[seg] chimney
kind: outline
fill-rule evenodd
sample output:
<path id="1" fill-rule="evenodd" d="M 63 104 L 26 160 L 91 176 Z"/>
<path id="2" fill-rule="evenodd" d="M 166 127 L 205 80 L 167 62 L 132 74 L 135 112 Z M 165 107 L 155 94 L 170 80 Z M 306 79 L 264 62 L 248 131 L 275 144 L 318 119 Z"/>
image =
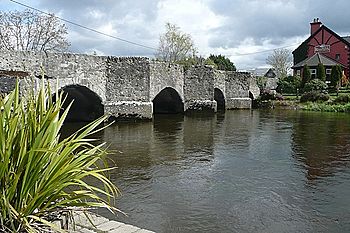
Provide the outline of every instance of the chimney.
<path id="1" fill-rule="evenodd" d="M 319 19 L 320 18 L 315 18 L 311 24 L 310 22 L 311 28 L 311 35 L 313 35 L 322 25 L 322 24 Z"/>

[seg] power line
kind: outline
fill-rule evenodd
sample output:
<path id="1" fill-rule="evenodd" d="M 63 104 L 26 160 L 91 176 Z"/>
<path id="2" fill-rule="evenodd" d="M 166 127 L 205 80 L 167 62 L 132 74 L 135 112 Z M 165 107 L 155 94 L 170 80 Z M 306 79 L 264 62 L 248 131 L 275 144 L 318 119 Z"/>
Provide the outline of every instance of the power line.
<path id="1" fill-rule="evenodd" d="M 54 17 L 62 21 L 73 25 L 95 33 L 109 37 L 117 40 L 137 46 L 156 51 L 159 49 L 145 45 L 128 40 L 108 34 L 89 27 L 82 25 L 66 19 L 62 18 L 58 16 L 54 15 Z M 276 48 L 272 49 L 264 50 L 250 53 L 246 53 L 240 54 L 242 53 L 232 54 L 227 54 L 224 56 L 243 56 L 259 54 L 273 51 L 277 49 L 281 49 L 295 46 L 300 44 L 292 44 L 294 45 L 290 45 Z M 41 13 L 47 15 L 52 16 L 52 14 L 46 12 L 41 10 L 25 4 L 17 1 L 15 0 L 8 0 L 14 3 L 33 10 Z"/>
<path id="2" fill-rule="evenodd" d="M 264 53 L 273 51 L 279 49 L 283 49 L 296 46 L 300 44 L 292 44 L 294 45 L 289 45 L 281 47 L 279 47 L 272 49 L 264 50 L 250 53 L 246 53 L 240 54 L 242 53 L 235 54 L 225 55 L 228 56 L 241 56 L 252 55 Z"/>
<path id="3" fill-rule="evenodd" d="M 141 44 L 128 40 L 118 37 L 102 32 L 92 28 L 88 27 L 60 17 L 59 17 L 55 15 L 53 16 L 64 22 L 83 28 L 83 29 L 91 31 L 117 40 L 127 43 L 137 46 L 142 47 L 147 49 L 156 50 L 156 51 L 159 49 Z M 46 12 L 36 8 L 30 6 L 20 2 L 13 0 L 8 0 L 14 3 L 22 6 L 50 16 L 52 16 L 53 15 Z"/>

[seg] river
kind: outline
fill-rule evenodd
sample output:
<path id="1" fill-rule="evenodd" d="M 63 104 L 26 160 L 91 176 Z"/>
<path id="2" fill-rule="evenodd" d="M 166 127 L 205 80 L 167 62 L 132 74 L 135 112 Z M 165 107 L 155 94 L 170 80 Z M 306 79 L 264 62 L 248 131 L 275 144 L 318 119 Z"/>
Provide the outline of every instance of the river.
<path id="1" fill-rule="evenodd" d="M 118 168 L 111 174 L 111 178 L 124 194 L 117 199 L 117 207 L 128 214 L 114 216 L 105 211 L 100 212 L 107 217 L 158 232 L 321 232 L 350 232 L 350 114 L 289 111 L 240 110 L 212 115 L 199 114 L 190 116 L 174 115 L 155 115 L 153 122 L 129 123 L 121 123 L 115 124 L 104 130 L 99 136 L 114 151 L 109 157 L 111 167 L 115 164 Z"/>

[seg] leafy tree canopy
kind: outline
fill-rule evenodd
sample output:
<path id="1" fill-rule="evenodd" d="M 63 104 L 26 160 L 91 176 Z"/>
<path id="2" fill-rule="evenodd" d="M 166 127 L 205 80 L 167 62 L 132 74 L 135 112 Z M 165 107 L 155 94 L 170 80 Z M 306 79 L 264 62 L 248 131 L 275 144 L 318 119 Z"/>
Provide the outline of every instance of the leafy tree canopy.
<path id="1" fill-rule="evenodd" d="M 235 67 L 234 63 L 231 62 L 229 58 L 227 58 L 223 55 L 210 55 L 209 58 L 212 61 L 217 65 L 217 69 L 221 70 L 230 71 L 236 71 L 236 67 Z"/>

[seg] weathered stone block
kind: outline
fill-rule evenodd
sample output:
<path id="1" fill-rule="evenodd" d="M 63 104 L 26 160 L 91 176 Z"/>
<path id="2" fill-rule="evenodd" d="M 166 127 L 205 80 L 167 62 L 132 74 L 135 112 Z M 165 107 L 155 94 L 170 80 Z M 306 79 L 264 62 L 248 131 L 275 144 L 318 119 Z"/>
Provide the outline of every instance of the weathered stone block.
<path id="1" fill-rule="evenodd" d="M 201 111 L 216 112 L 217 110 L 217 103 L 216 101 L 206 100 L 193 100 L 191 101 L 186 101 L 184 107 L 186 112 L 193 111 Z"/>
<path id="2" fill-rule="evenodd" d="M 226 109 L 251 109 L 252 104 L 252 100 L 249 98 L 231 98 L 226 100 Z"/>
<path id="3" fill-rule="evenodd" d="M 146 119 L 152 119 L 152 116 L 153 106 L 152 102 L 127 101 L 119 101 L 117 102 L 108 102 L 104 104 L 104 111 L 106 115 L 108 115 L 113 118 L 127 119 L 131 118 Z"/>

